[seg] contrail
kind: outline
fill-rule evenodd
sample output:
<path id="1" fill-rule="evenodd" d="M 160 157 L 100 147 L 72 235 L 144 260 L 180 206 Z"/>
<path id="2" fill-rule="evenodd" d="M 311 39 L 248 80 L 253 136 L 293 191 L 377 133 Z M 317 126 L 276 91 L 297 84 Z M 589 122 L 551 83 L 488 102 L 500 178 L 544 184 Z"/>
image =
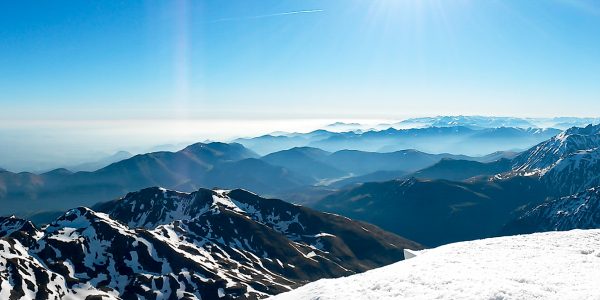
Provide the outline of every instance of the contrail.
<path id="1" fill-rule="evenodd" d="M 206 22 L 209 23 L 214 23 L 225 22 L 238 21 L 258 19 L 274 17 L 290 15 L 315 13 L 324 12 L 324 10 L 320 9 L 316 9 L 312 10 L 304 10 L 285 12 L 269 14 L 243 17 L 229 18 L 223 18 L 210 21 Z"/>

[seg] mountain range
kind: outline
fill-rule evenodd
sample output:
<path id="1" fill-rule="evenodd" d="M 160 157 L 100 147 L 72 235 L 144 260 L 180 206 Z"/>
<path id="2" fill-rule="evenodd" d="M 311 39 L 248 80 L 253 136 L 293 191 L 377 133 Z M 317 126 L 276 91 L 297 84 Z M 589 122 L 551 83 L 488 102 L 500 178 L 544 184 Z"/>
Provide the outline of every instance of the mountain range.
<path id="1" fill-rule="evenodd" d="M 596 124 L 600 123 L 600 118 L 572 117 L 532 118 L 509 117 L 465 115 L 456 115 L 452 116 L 446 116 L 424 117 L 410 118 L 395 122 L 390 122 L 374 124 L 365 124 L 354 122 L 350 123 L 344 122 L 335 122 L 324 127 L 324 129 L 340 132 L 341 131 L 366 131 L 374 129 L 381 130 L 390 128 L 403 129 L 434 127 L 450 127 L 459 126 L 468 127 L 474 129 L 509 127 L 524 128 L 555 128 L 563 130 L 573 127 L 583 127 L 589 124 Z"/>
<path id="2" fill-rule="evenodd" d="M 84 163 L 79 164 L 71 166 L 67 166 L 66 169 L 75 172 L 82 171 L 86 171 L 91 172 L 105 167 L 113 163 L 133 157 L 134 155 L 129 152 L 125 151 L 119 151 L 109 156 L 104 157 L 96 161 Z"/>
<path id="3" fill-rule="evenodd" d="M 445 127 L 462 126 L 475 129 L 488 128 L 510 127 L 523 128 L 534 128 L 538 126 L 533 121 L 524 118 L 508 117 L 497 117 L 475 116 L 438 116 L 436 117 L 410 118 L 397 123 L 391 124 L 392 126 L 403 127 Z"/>
<path id="4" fill-rule="evenodd" d="M 483 116 L 438 116 L 432 117 L 412 118 L 386 125 L 399 128 L 430 127 L 442 127 L 463 126 L 476 129 L 481 128 L 494 128 L 505 127 L 528 128 L 557 128 L 562 130 L 574 127 L 581 127 L 590 124 L 596 124 L 600 123 L 600 118 L 557 117 L 551 118 L 529 118 L 507 117 Z"/>
<path id="5" fill-rule="evenodd" d="M 258 299 L 282 293 L 319 279 L 353 275 L 405 259 L 405 251 L 497 236 L 585 228 L 598 228 L 600 224 L 600 124 L 565 130 L 521 152 L 502 151 L 479 157 L 448 154 L 430 154 L 415 150 L 403 150 L 385 153 L 356 150 L 329 151 L 313 147 L 295 147 L 262 156 L 238 143 L 196 143 L 176 152 L 156 152 L 138 155 L 116 162 L 93 172 L 75 172 L 60 168 L 41 174 L 0 171 L 0 214 L 37 210 L 44 212 L 30 219 L 12 216 L 0 218 L 0 298 L 54 298 L 125 299 L 135 298 Z M 438 127 L 412 133 L 416 144 L 423 133 L 474 132 L 490 134 L 497 143 L 517 132 L 547 134 L 548 130 L 476 129 L 464 127 Z M 328 135 L 341 144 L 355 135 L 360 143 L 368 143 L 371 135 L 378 136 L 383 132 L 357 132 L 334 135 L 326 131 L 311 133 L 323 137 Z M 284 199 L 301 199 L 311 208 L 257 195 L 247 189 L 262 195 L 288 195 Z M 390 146 L 409 131 L 388 130 Z M 291 134 L 285 138 L 306 138 L 303 134 Z"/>
<path id="6" fill-rule="evenodd" d="M 498 234 L 509 221 L 546 200 L 553 200 L 575 194 L 600 185 L 596 155 L 600 140 L 600 125 L 583 128 L 571 128 L 548 139 L 519 154 L 512 152 L 497 152 L 484 157 L 444 154 L 429 154 L 414 150 L 405 150 L 387 153 L 346 150 L 332 152 L 310 147 L 298 147 L 261 156 L 239 144 L 211 143 L 196 143 L 176 152 L 157 152 L 134 156 L 93 172 L 71 172 L 65 169 L 58 169 L 43 174 L 0 172 L 0 199 L 3 203 L 0 213 L 7 214 L 33 215 L 31 219 L 43 224 L 58 215 L 58 211 L 82 205 L 91 206 L 98 202 L 149 186 L 159 186 L 189 192 L 205 187 L 253 190 L 262 195 L 273 196 L 374 223 L 388 230 L 430 246 L 467 239 L 486 237 Z M 450 220 L 458 227 L 464 215 L 473 220 L 496 209 L 498 214 L 477 230 L 457 228 L 444 236 L 434 233 L 447 225 L 441 220 Z M 400 222 L 391 223 L 397 210 L 407 214 L 406 221 L 434 216 L 437 221 L 421 225 L 420 230 L 429 230 L 428 234 L 421 234 Z M 437 203 L 439 211 L 426 209 L 426 202 Z M 387 183 L 361 184 L 372 181 L 383 182 L 393 180 Z M 405 207 L 406 203 L 413 203 L 417 206 Z M 359 196 L 362 200 L 349 200 Z M 314 135 L 329 134 L 323 131 Z M 365 209 L 371 205 L 376 209 Z"/>
<path id="7" fill-rule="evenodd" d="M 465 126 L 452 126 L 448 127 L 433 127 L 402 129 L 389 128 L 382 130 L 335 132 L 320 130 L 307 133 L 295 133 L 276 135 L 266 135 L 258 137 L 237 139 L 235 141 L 258 153 L 265 155 L 270 153 L 297 147 L 313 147 L 332 152 L 343 150 L 356 150 L 374 152 L 390 152 L 407 149 L 411 149 L 431 153 L 451 153 L 475 156 L 479 156 L 498 151 L 509 151 L 526 149 L 559 133 L 559 129 L 521 128 L 514 127 L 482 128 L 475 129 Z"/>
<path id="8" fill-rule="evenodd" d="M 486 163 L 462 160 L 443 160 L 432 166 L 408 175 L 403 179 L 384 182 L 359 184 L 332 194 L 313 204 L 315 208 L 348 216 L 355 219 L 364 220 L 428 246 L 435 246 L 451 242 L 489 237 L 510 233 L 526 233 L 548 230 L 565 230 L 577 228 L 595 228 L 598 224 L 597 190 L 600 185 L 600 165 L 596 155 L 600 142 L 600 125 L 590 125 L 583 128 L 572 128 L 535 146 L 511 159 L 503 159 Z"/>
<path id="9" fill-rule="evenodd" d="M 421 249 L 420 245 L 368 224 L 335 215 L 322 213 L 278 200 L 262 198 L 245 190 L 210 190 L 202 189 L 192 193 L 184 193 L 158 188 L 147 188 L 110 202 L 98 204 L 93 209 L 82 207 L 72 209 L 39 230 L 31 222 L 13 217 L 0 219 L 0 270 L 2 288 L 0 292 L 1 299 L 17 299 L 23 296 L 32 299 L 60 298 L 97 299 L 220 299 L 257 299 L 283 292 L 320 278 L 346 276 L 398 261 L 403 259 L 403 249 Z"/>
<path id="10" fill-rule="evenodd" d="M 294 148 L 274 153 L 261 157 L 240 144 L 229 144 L 213 142 L 208 144 L 196 143 L 176 152 L 158 152 L 136 155 L 92 172 L 75 172 L 65 169 L 58 169 L 40 174 L 0 171 L 0 214 L 17 214 L 37 220 L 40 215 L 52 217 L 57 215 L 44 213 L 50 210 L 58 211 L 81 205 L 92 205 L 97 202 L 117 197 L 122 194 L 150 186 L 159 186 L 189 192 L 205 187 L 216 187 L 232 189 L 241 188 L 252 190 L 264 195 L 281 197 L 291 201 L 304 203 L 323 196 L 340 187 L 350 178 L 366 175 L 368 180 L 371 173 L 386 172 L 387 179 L 395 174 L 405 174 L 430 166 L 445 158 L 487 161 L 490 157 L 469 157 L 461 155 L 441 154 L 429 154 L 413 150 L 406 150 L 389 153 L 378 153 L 350 150 L 340 151 L 333 153 L 314 148 Z M 490 158 L 496 158 L 498 154 L 494 154 Z"/>
<path id="11" fill-rule="evenodd" d="M 299 147 L 277 152 L 264 156 L 262 159 L 272 164 L 282 166 L 290 170 L 300 174 L 310 174 L 316 179 L 338 178 L 350 175 L 357 176 L 364 175 L 379 171 L 390 171 L 401 170 L 407 172 L 412 172 L 434 164 L 444 158 L 461 159 L 480 159 L 461 155 L 454 155 L 445 153 L 441 154 L 430 154 L 414 150 L 404 150 L 386 153 L 370 152 L 354 150 L 343 150 L 332 153 L 317 148 L 303 147 Z"/>
<path id="12" fill-rule="evenodd" d="M 27 209 L 35 208 L 40 211 L 49 210 L 61 210 L 82 205 L 92 205 L 99 201 L 115 198 L 128 192 L 151 186 L 161 185 L 172 188 L 187 187 L 191 190 L 195 189 L 194 184 L 206 178 L 210 172 L 215 173 L 220 172 L 216 166 L 235 161 L 258 157 L 258 155 L 238 144 L 213 143 L 209 144 L 198 143 L 189 146 L 179 152 L 157 152 L 134 156 L 128 159 L 117 162 L 93 172 L 78 172 L 74 173 L 65 169 L 59 169 L 41 174 L 0 172 L 0 199 L 3 203 L 0 213 L 19 213 Z"/>
<path id="13" fill-rule="evenodd" d="M 540 129 L 556 128 L 561 131 L 575 126 L 600 123 L 600 118 L 578 118 L 570 117 L 548 118 L 529 118 L 478 116 L 436 116 L 438 117 L 415 118 L 397 121 L 357 123 L 356 121 L 348 122 L 337 122 L 322 126 L 312 133 L 290 133 L 277 131 L 258 139 L 249 137 L 238 141 L 261 155 L 297 147 L 309 146 L 319 148 L 317 144 L 310 144 L 352 131 L 357 136 L 352 139 L 362 139 L 361 134 L 370 134 L 381 131 L 384 136 L 388 129 L 401 131 L 413 129 L 409 131 L 424 136 L 430 128 L 449 127 L 465 127 L 478 132 L 501 128 L 513 128 L 525 131 L 529 128 Z M 41 173 L 58 168 L 66 168 L 72 171 L 93 171 L 132 156 L 128 151 L 120 151 L 111 155 L 94 147 L 86 151 L 76 151 L 86 145 L 81 145 L 76 148 L 25 147 L 15 148 L 19 144 L 9 138 L 3 142 L 7 146 L 0 150 L 0 164 L 3 168 L 16 172 L 25 172 Z M 345 142 L 350 148 L 340 148 L 340 143 L 327 141 L 324 145 L 332 147 L 323 149 L 332 152 L 346 149 L 354 150 L 390 152 L 398 150 L 411 149 L 432 153 L 440 153 L 445 152 L 476 156 L 483 155 L 496 150 L 523 150 L 543 140 L 536 137 L 528 144 L 525 136 L 506 139 L 494 147 L 488 143 L 478 143 L 475 139 L 460 137 L 470 147 L 463 147 L 451 138 L 455 134 L 450 131 L 445 135 L 437 136 L 439 142 L 443 142 L 444 147 L 435 147 L 440 146 L 422 139 L 418 144 L 410 145 L 410 141 L 406 144 L 398 144 L 399 137 L 390 141 L 399 145 L 388 144 L 382 136 L 378 140 L 371 139 L 372 147 L 357 143 Z M 165 152 L 177 152 L 195 141 L 171 143 L 153 146 L 149 146 L 146 139 L 144 146 L 128 143 L 128 145 L 112 145 L 119 148 L 125 147 L 132 153 Z M 206 144 L 212 141 L 201 141 Z"/>

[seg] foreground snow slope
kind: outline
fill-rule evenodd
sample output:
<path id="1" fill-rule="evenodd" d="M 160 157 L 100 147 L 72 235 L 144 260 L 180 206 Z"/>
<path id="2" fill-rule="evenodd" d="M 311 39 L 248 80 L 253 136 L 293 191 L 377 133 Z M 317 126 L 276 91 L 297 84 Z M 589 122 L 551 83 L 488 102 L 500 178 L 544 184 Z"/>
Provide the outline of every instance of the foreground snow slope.
<path id="1" fill-rule="evenodd" d="M 450 244 L 422 252 L 417 257 L 367 272 L 343 278 L 321 280 L 272 298 L 277 300 L 292 299 L 493 299 L 600 299 L 600 230 L 594 230 L 576 230 L 564 232 L 551 232 L 480 240 Z"/>

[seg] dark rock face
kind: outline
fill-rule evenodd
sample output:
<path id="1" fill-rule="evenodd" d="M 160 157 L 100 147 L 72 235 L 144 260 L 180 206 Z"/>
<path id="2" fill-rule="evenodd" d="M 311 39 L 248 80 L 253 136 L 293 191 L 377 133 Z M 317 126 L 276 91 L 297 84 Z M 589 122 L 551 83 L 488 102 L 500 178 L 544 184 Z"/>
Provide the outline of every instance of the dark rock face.
<path id="1" fill-rule="evenodd" d="M 432 166 L 411 174 L 411 176 L 418 178 L 433 179 L 443 179 L 447 180 L 460 181 L 479 176 L 490 176 L 506 172 L 511 170 L 511 161 L 508 159 L 502 159 L 492 162 L 484 163 L 475 161 L 444 159 Z"/>
<path id="2" fill-rule="evenodd" d="M 97 297 L 132 299 L 143 297 L 147 299 L 256 299 L 283 292 L 321 278 L 344 276 L 364 271 L 403 259 L 403 248 L 420 249 L 419 245 L 368 224 L 290 204 L 279 200 L 265 199 L 244 190 L 202 190 L 192 193 L 183 193 L 157 188 L 148 188 L 128 195 L 121 199 L 97 205 L 94 210 L 83 207 L 72 209 L 41 230 L 37 229 L 27 221 L 9 217 L 0 221 L 3 236 L 0 240 L 0 272 L 3 296 L 5 286 L 15 295 L 34 295 L 43 299 L 67 296 L 76 298 Z M 35 289 L 27 284 L 40 287 Z"/>

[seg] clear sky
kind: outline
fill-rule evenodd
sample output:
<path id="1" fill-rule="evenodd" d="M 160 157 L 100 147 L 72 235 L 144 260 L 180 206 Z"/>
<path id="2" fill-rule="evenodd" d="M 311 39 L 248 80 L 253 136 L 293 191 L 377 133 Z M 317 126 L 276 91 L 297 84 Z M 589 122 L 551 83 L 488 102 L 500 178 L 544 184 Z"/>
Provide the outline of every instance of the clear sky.
<path id="1" fill-rule="evenodd" d="M 592 0 L 503 1 L 485 0 L 288 0 L 126 1 L 19 1 L 0 1 L 0 130 L 6 143 L 9 128 L 15 140 L 32 130 L 82 130 L 91 126 L 108 135 L 122 136 L 120 141 L 130 139 L 122 122 L 140 120 L 138 139 L 144 139 L 156 132 L 177 132 L 177 125 L 162 126 L 170 120 L 210 121 L 280 119 L 398 119 L 409 116 L 462 114 L 529 116 L 597 116 L 600 109 L 600 2 Z"/>
<path id="2" fill-rule="evenodd" d="M 20 1 L 0 1 L 0 116 L 4 119 L 120 119 L 261 117 L 386 117 L 441 114 L 492 114 L 536 116 L 589 115 L 600 110 L 600 2 L 580 0 L 514 1 L 359 0 L 119 1 Z"/>

